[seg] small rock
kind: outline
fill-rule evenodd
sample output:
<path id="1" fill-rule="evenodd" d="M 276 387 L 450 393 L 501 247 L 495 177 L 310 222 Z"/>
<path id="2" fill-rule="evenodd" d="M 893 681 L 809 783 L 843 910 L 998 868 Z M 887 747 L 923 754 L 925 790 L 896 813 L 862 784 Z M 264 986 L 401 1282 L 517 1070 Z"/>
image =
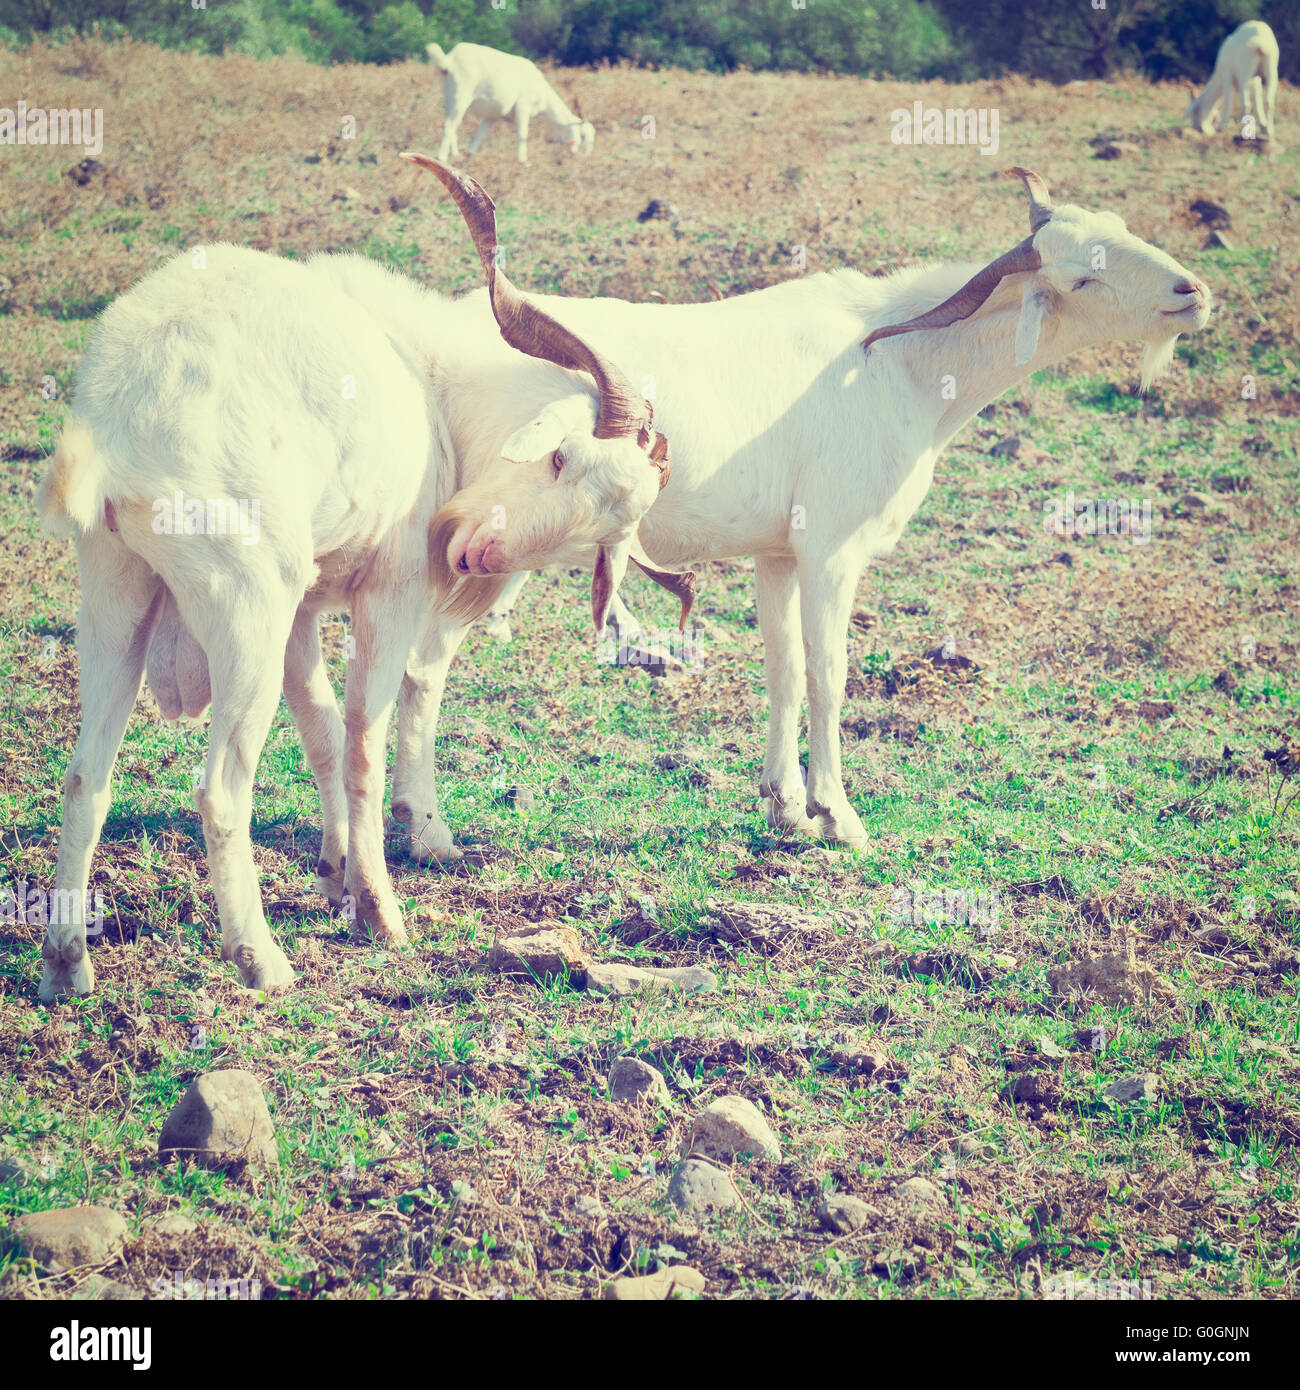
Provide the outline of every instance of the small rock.
<path id="1" fill-rule="evenodd" d="M 1155 1074 L 1147 1073 L 1127 1076 L 1116 1081 L 1106 1088 L 1104 1094 L 1122 1103 L 1129 1103 L 1139 1101 L 1153 1101 L 1158 1098 L 1159 1082 Z"/>
<path id="2" fill-rule="evenodd" d="M 869 1076 L 885 1073 L 890 1069 L 891 1059 L 886 1048 L 881 1043 L 865 1043 L 848 1040 L 840 1043 L 833 1043 L 830 1050 L 830 1058 L 835 1067 L 841 1070 Z"/>
<path id="3" fill-rule="evenodd" d="M 817 1215 L 821 1225 L 826 1229 L 846 1234 L 863 1227 L 875 1210 L 867 1203 L 859 1198 L 843 1194 L 827 1194 L 819 1205 Z"/>
<path id="4" fill-rule="evenodd" d="M 194 1082 L 166 1119 L 159 1140 L 159 1158 L 176 1157 L 192 1161 L 203 1167 L 219 1169 L 235 1164 L 278 1168 L 278 1151 L 262 1086 L 250 1072 L 231 1068 L 206 1074 Z"/>
<path id="5" fill-rule="evenodd" d="M 148 1223 L 148 1229 L 156 1235 L 168 1237 L 181 1237 L 189 1235 L 198 1230 L 198 1222 L 193 1218 L 181 1212 L 170 1212 Z"/>
<path id="6" fill-rule="evenodd" d="M 40 1265 L 53 1272 L 91 1264 L 102 1264 L 121 1248 L 127 1233 L 126 1223 L 118 1213 L 110 1209 L 96 1206 L 79 1206 L 71 1208 L 47 1210 L 20 1216 L 13 1220 L 12 1229 L 23 1250 Z"/>
<path id="7" fill-rule="evenodd" d="M 811 944 L 814 937 L 831 934 L 833 925 L 830 919 L 782 904 L 719 900 L 710 898 L 706 903 L 705 925 L 720 940 L 774 951 L 796 940 L 800 945 Z"/>
<path id="8" fill-rule="evenodd" d="M 494 802 L 499 805 L 507 806 L 521 812 L 529 812 L 535 809 L 537 804 L 536 794 L 529 788 L 522 786 L 512 786 L 494 795 Z"/>
<path id="9" fill-rule="evenodd" d="M 882 1252 L 874 1258 L 872 1266 L 873 1271 L 884 1276 L 896 1275 L 903 1278 L 909 1277 L 915 1273 L 922 1263 L 920 1257 L 911 1249 L 893 1248 Z"/>
<path id="10" fill-rule="evenodd" d="M 703 1293 L 707 1281 L 702 1274 L 688 1266 L 671 1266 L 649 1275 L 617 1279 L 605 1287 L 603 1295 L 605 1300 L 622 1301 L 662 1301 Z"/>
<path id="11" fill-rule="evenodd" d="M 781 1157 L 779 1142 L 755 1105 L 745 1097 L 732 1095 L 719 1098 L 697 1115 L 681 1146 L 683 1155 L 692 1154 L 729 1162 L 739 1157 L 752 1155 L 776 1161 Z"/>
<path id="12" fill-rule="evenodd" d="M 582 974 L 592 966 L 578 931 L 567 923 L 551 919 L 520 929 L 512 929 L 509 935 L 499 938 L 491 949 L 490 963 L 504 974 L 543 980 Z"/>
<path id="13" fill-rule="evenodd" d="M 588 965 L 586 976 L 586 987 L 591 992 L 621 995 L 634 994 L 644 987 L 674 989 L 689 993 L 707 993 L 717 990 L 717 980 L 713 973 L 702 967 L 648 968 L 609 963 Z"/>
<path id="14" fill-rule="evenodd" d="M 677 1167 L 670 1182 L 668 1196 L 680 1210 L 689 1211 L 705 1208 L 725 1209 L 742 1205 L 740 1197 L 728 1173 L 700 1159 L 693 1158 L 685 1161 Z"/>
<path id="15" fill-rule="evenodd" d="M 75 1301 L 137 1301 L 142 1297 L 136 1290 L 125 1284 L 93 1273 L 69 1296 Z"/>
<path id="16" fill-rule="evenodd" d="M 957 1140 L 957 1150 L 962 1156 L 977 1157 L 983 1156 L 993 1152 L 992 1146 L 985 1141 L 973 1135 L 964 1135 Z"/>
<path id="17" fill-rule="evenodd" d="M 381 1131 L 376 1136 L 374 1142 L 374 1149 L 376 1154 L 382 1157 L 387 1156 L 396 1151 L 398 1145 L 388 1133 Z"/>
<path id="18" fill-rule="evenodd" d="M 925 1178 L 917 1176 L 907 1180 L 895 1189 L 895 1195 L 907 1201 L 918 1204 L 942 1204 L 944 1199 L 940 1189 L 932 1182 Z"/>
<path id="19" fill-rule="evenodd" d="M 576 1196 L 573 1200 L 573 1208 L 578 1215 L 589 1219 L 597 1220 L 602 1219 L 606 1216 L 605 1208 L 599 1200 L 585 1194 Z"/>
<path id="20" fill-rule="evenodd" d="M 623 1057 L 615 1060 L 610 1070 L 608 1082 L 611 1099 L 620 1102 L 638 1102 L 644 1100 L 667 1104 L 670 1098 L 664 1077 L 656 1068 L 637 1058 Z"/>
<path id="21" fill-rule="evenodd" d="M 0 1157 L 0 1184 L 8 1184 L 18 1187 L 24 1186 L 33 1179 L 38 1170 L 37 1165 L 15 1156 Z"/>
<path id="22" fill-rule="evenodd" d="M 1130 142 L 1122 141 L 1107 141 L 1096 148 L 1093 158 L 1110 160 L 1137 155 L 1141 153 L 1140 147 Z"/>
<path id="23" fill-rule="evenodd" d="M 680 215 L 674 204 L 665 200 L 652 199 L 637 216 L 637 220 L 642 223 L 652 220 L 679 220 Z"/>

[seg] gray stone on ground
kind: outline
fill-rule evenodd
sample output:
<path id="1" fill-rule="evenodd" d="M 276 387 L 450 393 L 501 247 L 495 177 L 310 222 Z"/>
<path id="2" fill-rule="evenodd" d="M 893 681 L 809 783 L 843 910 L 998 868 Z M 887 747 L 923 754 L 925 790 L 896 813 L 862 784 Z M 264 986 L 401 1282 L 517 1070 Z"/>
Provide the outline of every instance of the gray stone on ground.
<path id="1" fill-rule="evenodd" d="M 707 1208 L 726 1209 L 742 1205 L 740 1197 L 728 1173 L 701 1159 L 692 1158 L 681 1163 L 674 1172 L 669 1187 L 669 1197 L 678 1208 L 688 1212 Z"/>
<path id="2" fill-rule="evenodd" d="M 598 1199 L 585 1194 L 580 1194 L 573 1199 L 573 1208 L 578 1215 L 591 1219 L 602 1219 L 606 1214 L 605 1209 Z"/>
<path id="3" fill-rule="evenodd" d="M 126 1223 L 118 1213 L 110 1209 L 96 1206 L 80 1206 L 41 1211 L 17 1217 L 12 1222 L 13 1233 L 24 1251 L 42 1267 L 55 1272 L 83 1265 L 101 1264 L 115 1255 L 124 1242 L 127 1231 Z"/>
<path id="4" fill-rule="evenodd" d="M 709 970 L 699 967 L 649 968 L 610 963 L 588 965 L 586 976 L 587 989 L 591 992 L 618 995 L 634 994 L 646 987 L 658 989 L 675 989 L 687 993 L 703 993 L 716 991 L 717 979 Z"/>
<path id="5" fill-rule="evenodd" d="M 1129 1103 L 1139 1101 L 1152 1101 L 1158 1098 L 1159 1084 L 1158 1077 L 1152 1073 L 1131 1075 L 1121 1078 L 1107 1087 L 1103 1094 L 1122 1103 Z"/>
<path id="6" fill-rule="evenodd" d="M 656 1068 L 638 1058 L 622 1057 L 615 1060 L 610 1069 L 608 1082 L 611 1098 L 619 1102 L 636 1102 L 647 1100 L 667 1104 L 670 1098 L 664 1077 Z"/>
<path id="7" fill-rule="evenodd" d="M 604 1300 L 621 1301 L 664 1301 L 685 1296 L 702 1294 L 707 1282 L 702 1274 L 688 1266 L 672 1266 L 648 1275 L 616 1279 L 604 1288 Z"/>
<path id="8" fill-rule="evenodd" d="M 944 1199 L 940 1189 L 930 1180 L 919 1176 L 908 1179 L 895 1189 L 895 1194 L 905 1200 L 919 1204 L 942 1204 Z"/>
<path id="9" fill-rule="evenodd" d="M 274 1132 L 262 1087 L 255 1076 L 244 1070 L 230 1069 L 209 1073 L 196 1079 L 165 1121 L 159 1141 L 159 1158 L 178 1157 L 208 1168 L 221 1169 L 235 1164 L 276 1169 L 279 1161 Z"/>
<path id="10" fill-rule="evenodd" d="M 39 1170 L 36 1164 L 17 1156 L 6 1155 L 0 1158 L 0 1184 L 11 1184 L 17 1187 L 25 1186 Z"/>
<path id="11" fill-rule="evenodd" d="M 192 1217 L 180 1212 L 169 1212 L 148 1223 L 148 1229 L 156 1235 L 170 1237 L 184 1237 L 198 1230 L 198 1222 Z"/>
<path id="12" fill-rule="evenodd" d="M 957 1151 L 964 1156 L 976 1157 L 985 1155 L 992 1152 L 992 1145 L 974 1135 L 967 1134 L 960 1137 L 957 1142 Z"/>
<path id="13" fill-rule="evenodd" d="M 718 1098 L 696 1116 L 683 1142 L 682 1153 L 706 1157 L 729 1163 L 742 1156 L 751 1155 L 770 1160 L 779 1160 L 781 1156 L 780 1145 L 761 1113 L 748 1098 L 733 1095 Z"/>
<path id="14" fill-rule="evenodd" d="M 591 963 L 581 936 L 573 925 L 554 919 L 547 919 L 521 928 L 513 928 L 494 942 L 490 955 L 490 963 L 504 974 L 525 978 L 552 979 L 586 972 Z"/>
<path id="15" fill-rule="evenodd" d="M 860 1228 L 868 1221 L 875 1209 L 861 1199 L 847 1194 L 827 1194 L 819 1204 L 817 1215 L 823 1228 L 843 1234 L 847 1234 Z"/>

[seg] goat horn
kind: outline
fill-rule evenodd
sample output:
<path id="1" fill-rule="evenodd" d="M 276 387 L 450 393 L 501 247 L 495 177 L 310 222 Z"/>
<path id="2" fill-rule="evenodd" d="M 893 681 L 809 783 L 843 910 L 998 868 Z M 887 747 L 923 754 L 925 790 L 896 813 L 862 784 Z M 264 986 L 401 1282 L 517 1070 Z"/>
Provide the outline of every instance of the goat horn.
<path id="1" fill-rule="evenodd" d="M 1041 265 L 1041 258 L 1034 246 L 1032 235 L 981 269 L 955 293 L 935 308 L 906 322 L 873 330 L 863 342 L 863 349 L 869 349 L 873 343 L 881 339 L 917 330 L 947 327 L 972 315 L 983 305 L 1003 278 L 1016 273 L 1036 271 Z"/>
<path id="2" fill-rule="evenodd" d="M 1051 217 L 1053 207 L 1050 193 L 1044 180 L 1037 173 L 1019 166 L 1004 171 L 1007 175 L 1021 177 L 1030 200 L 1029 212 L 1031 233 L 1037 232 Z"/>
<path id="3" fill-rule="evenodd" d="M 452 196 L 466 222 L 484 269 L 493 310 L 504 340 L 517 350 L 566 368 L 587 372 L 595 379 L 601 400 L 594 434 L 597 439 L 624 438 L 644 433 L 648 443 L 651 413 L 645 400 L 616 366 L 524 296 L 498 266 L 494 202 L 474 179 L 419 153 L 403 152 L 400 157 L 434 174 Z"/>

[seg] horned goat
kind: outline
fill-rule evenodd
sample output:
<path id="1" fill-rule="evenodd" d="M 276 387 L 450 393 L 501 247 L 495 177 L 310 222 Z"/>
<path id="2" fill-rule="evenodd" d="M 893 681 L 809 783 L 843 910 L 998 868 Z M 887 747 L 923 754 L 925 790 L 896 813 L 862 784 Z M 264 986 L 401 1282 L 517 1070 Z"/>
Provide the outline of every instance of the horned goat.
<path id="1" fill-rule="evenodd" d="M 110 774 L 145 671 L 166 718 L 212 710 L 209 749 L 196 793 L 222 932 L 222 951 L 250 987 L 286 987 L 293 971 L 265 925 L 250 837 L 254 777 L 282 685 L 320 791 L 323 825 L 316 886 L 391 945 L 405 934 L 384 861 L 382 812 L 387 721 L 398 698 L 399 745 L 394 814 L 413 804 L 404 787 L 430 756 L 445 667 L 469 617 L 486 607 L 511 570 L 594 559 L 593 612 L 600 629 L 629 556 L 640 556 L 634 529 L 667 475 L 667 442 L 649 426 L 648 406 L 611 363 L 573 334 L 564 335 L 563 363 L 581 363 L 600 384 L 577 400 L 565 471 L 545 492 L 497 490 L 498 509 L 470 524 L 452 500 L 461 481 L 507 455 L 533 458 L 531 412 L 546 408 L 556 393 L 544 364 L 502 347 L 495 325 L 471 304 L 447 301 L 357 256 L 319 256 L 301 265 L 255 251 L 216 245 L 177 257 L 107 308 L 80 366 L 72 409 L 38 498 L 46 529 L 75 536 L 82 593 L 77 638 L 83 723 L 65 780 L 54 903 L 47 927 L 40 998 L 93 989 L 84 910 L 91 858 L 111 801 Z M 319 615 L 349 608 L 352 645 L 342 720 L 321 658 Z M 467 590 L 461 575 L 489 576 Z"/>
<path id="2" fill-rule="evenodd" d="M 476 154 L 487 138 L 495 122 L 513 117 L 516 125 L 518 162 L 526 163 L 530 121 L 541 120 L 551 124 L 551 139 L 567 141 L 570 151 L 590 154 L 594 143 L 594 127 L 560 98 L 533 62 L 478 44 L 461 42 L 448 54 L 435 42 L 425 46 L 431 63 L 442 73 L 445 123 L 437 157 L 441 161 L 461 157 L 457 130 L 468 114 L 480 119 L 465 154 Z"/>
<path id="3" fill-rule="evenodd" d="M 690 561 L 754 556 L 770 711 L 760 789 L 772 827 L 816 831 L 830 840 L 863 846 L 867 835 L 842 786 L 839 723 L 846 678 L 846 631 L 858 581 L 871 558 L 890 552 L 929 488 L 937 456 L 963 424 L 1024 377 L 1092 343 L 1143 341 L 1143 386 L 1168 364 L 1178 335 L 1203 328 L 1211 313 L 1208 287 L 1164 252 L 1131 234 L 1119 216 L 1068 205 L 1054 209 L 1042 178 L 1017 168 L 1029 196 L 1030 236 L 986 265 L 944 262 L 876 278 L 850 270 L 821 273 L 713 304 L 640 305 L 614 300 L 534 296 L 531 305 L 564 330 L 601 342 L 632 381 L 654 380 L 655 420 L 673 439 L 673 477 L 638 529 L 647 562 L 674 569 Z M 498 460 L 461 490 L 452 508 L 480 517 L 502 498 L 545 492 L 583 421 L 575 406 L 593 387 L 570 378 L 559 401 L 541 415 L 524 465 Z M 497 269 L 491 202 L 471 181 L 420 156 L 406 156 L 440 177 L 461 206 L 485 269 L 489 287 L 462 301 L 494 312 L 507 339 L 526 352 L 540 352 L 556 335 L 530 335 L 518 324 L 517 292 Z M 427 844 L 451 845 L 430 782 L 423 783 Z M 805 683 L 810 712 L 807 786 L 798 757 L 798 720 Z"/>
<path id="4" fill-rule="evenodd" d="M 1201 133 L 1212 133 L 1219 127 L 1221 103 L 1222 124 L 1231 123 L 1234 104 L 1240 104 L 1244 136 L 1246 119 L 1254 120 L 1259 136 L 1270 140 L 1274 135 L 1279 63 L 1279 45 L 1269 25 L 1261 21 L 1249 21 L 1241 25 L 1223 40 L 1209 83 L 1198 96 L 1194 90 L 1183 121 Z"/>

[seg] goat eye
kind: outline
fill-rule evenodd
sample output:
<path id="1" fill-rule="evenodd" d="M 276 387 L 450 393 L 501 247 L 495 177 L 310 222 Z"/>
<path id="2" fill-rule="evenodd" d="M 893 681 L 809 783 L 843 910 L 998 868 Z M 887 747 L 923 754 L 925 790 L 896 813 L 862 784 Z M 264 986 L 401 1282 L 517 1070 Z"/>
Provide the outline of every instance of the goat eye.
<path id="1" fill-rule="evenodd" d="M 1076 281 L 1073 287 L 1074 290 L 1077 291 L 1090 284 L 1095 282 L 1087 276 Z"/>
<path id="2" fill-rule="evenodd" d="M 560 451 L 556 450 L 553 455 L 551 460 L 553 468 L 557 476 L 558 476 L 562 469 L 565 461 Z"/>

